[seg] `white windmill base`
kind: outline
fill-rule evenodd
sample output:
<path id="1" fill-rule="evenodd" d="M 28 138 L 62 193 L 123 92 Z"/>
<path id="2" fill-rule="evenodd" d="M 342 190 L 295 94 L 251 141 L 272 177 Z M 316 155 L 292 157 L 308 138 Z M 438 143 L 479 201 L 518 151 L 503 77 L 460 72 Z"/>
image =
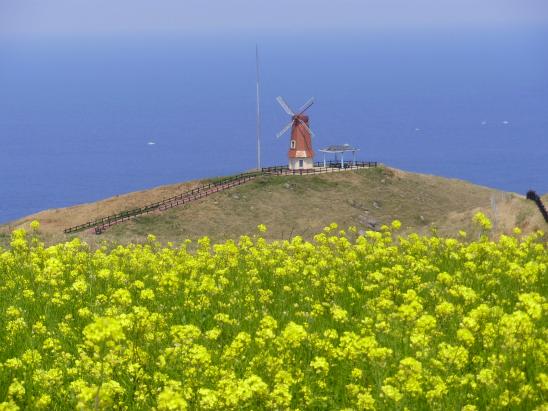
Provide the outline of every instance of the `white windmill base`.
<path id="1" fill-rule="evenodd" d="M 313 158 L 289 158 L 289 163 L 288 165 L 290 170 L 312 169 L 314 166 Z"/>

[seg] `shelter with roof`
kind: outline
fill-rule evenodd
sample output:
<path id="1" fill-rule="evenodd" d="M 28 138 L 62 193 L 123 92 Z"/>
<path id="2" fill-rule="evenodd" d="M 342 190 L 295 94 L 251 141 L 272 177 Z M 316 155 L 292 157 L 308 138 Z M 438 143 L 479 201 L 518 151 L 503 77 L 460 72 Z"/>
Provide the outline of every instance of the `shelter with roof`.
<path id="1" fill-rule="evenodd" d="M 339 161 L 338 157 L 340 153 L 340 164 L 341 168 L 345 167 L 344 153 L 352 153 L 352 157 L 351 164 L 354 165 L 356 164 L 356 152 L 360 150 L 347 144 L 342 145 L 331 145 L 325 148 L 318 150 L 323 153 L 323 161 L 324 167 L 327 167 L 326 155 L 330 154 L 335 156 L 335 162 L 338 163 Z"/>

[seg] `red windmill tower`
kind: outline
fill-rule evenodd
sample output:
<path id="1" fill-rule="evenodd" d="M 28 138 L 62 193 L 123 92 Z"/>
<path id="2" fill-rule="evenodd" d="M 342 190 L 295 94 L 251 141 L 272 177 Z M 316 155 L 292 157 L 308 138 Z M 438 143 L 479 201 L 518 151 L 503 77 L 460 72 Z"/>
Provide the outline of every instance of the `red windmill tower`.
<path id="1" fill-rule="evenodd" d="M 289 169 L 310 169 L 314 167 L 313 159 L 314 153 L 312 147 L 311 139 L 314 135 L 308 125 L 309 117 L 303 113 L 314 103 L 314 98 L 309 99 L 296 113 L 292 110 L 281 96 L 276 99 L 286 113 L 291 116 L 291 121 L 275 136 L 278 138 L 285 134 L 290 127 L 291 133 L 290 148 L 288 152 L 289 165 Z"/>

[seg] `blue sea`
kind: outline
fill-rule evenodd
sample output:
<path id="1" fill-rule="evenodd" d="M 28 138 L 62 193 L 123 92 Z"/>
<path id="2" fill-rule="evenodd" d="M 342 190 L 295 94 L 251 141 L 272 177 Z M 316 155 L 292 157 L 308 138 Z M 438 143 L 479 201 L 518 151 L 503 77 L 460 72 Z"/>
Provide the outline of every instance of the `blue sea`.
<path id="1" fill-rule="evenodd" d="M 317 101 L 308 111 L 316 149 L 333 144 L 350 144 L 360 148 L 359 159 L 376 161 L 407 170 L 468 180 L 478 184 L 523 194 L 531 188 L 542 194 L 548 192 L 548 30 L 540 28 L 516 28 L 505 30 L 378 31 L 265 34 L 245 33 L 100 37 L 0 39 L 0 224 L 42 210 L 98 200 L 114 195 L 188 180 L 240 172 L 256 167 L 255 46 L 258 42 L 260 55 L 263 165 L 285 164 L 289 136 L 277 140 L 274 135 L 290 120 L 274 100 L 281 94 L 295 110 L 313 95 Z"/>

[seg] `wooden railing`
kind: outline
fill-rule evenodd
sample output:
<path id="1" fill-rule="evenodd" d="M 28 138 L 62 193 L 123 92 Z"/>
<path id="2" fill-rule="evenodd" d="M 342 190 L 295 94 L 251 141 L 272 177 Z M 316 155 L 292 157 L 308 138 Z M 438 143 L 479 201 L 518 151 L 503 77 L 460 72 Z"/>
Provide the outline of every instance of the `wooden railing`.
<path id="1" fill-rule="evenodd" d="M 119 213 L 89 221 L 85 223 L 64 229 L 64 233 L 68 234 L 90 229 L 95 228 L 95 233 L 99 234 L 107 228 L 119 223 L 132 219 L 136 217 L 158 211 L 162 211 L 206 197 L 214 193 L 243 184 L 261 175 L 307 175 L 333 172 L 363 168 L 376 167 L 378 162 L 350 162 L 341 167 L 340 163 L 331 161 L 326 163 L 324 168 L 324 163 L 314 163 L 315 167 L 311 169 L 305 169 L 291 170 L 286 166 L 278 166 L 262 168 L 261 171 L 244 173 L 220 179 L 217 181 L 202 185 L 174 196 L 140 207 L 123 211 Z"/>
<path id="2" fill-rule="evenodd" d="M 314 163 L 314 168 L 306 169 L 290 169 L 286 166 L 276 166 L 263 168 L 261 169 L 262 173 L 272 175 L 305 175 L 327 173 L 365 168 L 375 167 L 379 166 L 377 162 L 351 162 L 345 163 L 343 167 L 340 162 L 331 162 L 322 163 L 324 162 L 318 162 Z"/>
<path id="3" fill-rule="evenodd" d="M 135 217 L 157 211 L 166 210 L 175 206 L 189 202 L 199 198 L 205 197 L 213 193 L 242 184 L 256 177 L 259 173 L 243 173 L 222 179 L 218 181 L 205 184 L 172 197 L 153 203 L 141 207 L 123 211 L 119 213 L 97 219 L 65 229 L 63 233 L 68 234 L 96 227 L 101 231 L 101 227 L 109 227 L 120 222 L 126 221 Z"/>

